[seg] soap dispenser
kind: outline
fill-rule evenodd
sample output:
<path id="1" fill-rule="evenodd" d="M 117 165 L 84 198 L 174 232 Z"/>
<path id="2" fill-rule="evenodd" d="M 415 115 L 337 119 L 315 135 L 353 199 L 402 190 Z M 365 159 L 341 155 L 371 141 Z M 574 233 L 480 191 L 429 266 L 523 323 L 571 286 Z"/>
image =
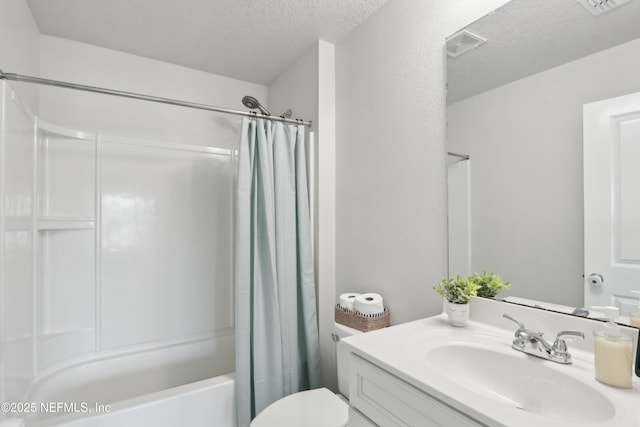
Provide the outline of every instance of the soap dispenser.
<path id="1" fill-rule="evenodd" d="M 595 378 L 602 383 L 616 387 L 623 388 L 632 388 L 632 359 L 633 355 L 631 339 L 627 336 L 622 334 L 620 328 L 613 320 L 619 316 L 619 308 L 610 306 L 602 307 L 594 306 L 592 310 L 604 312 L 608 320 L 603 330 L 598 330 L 594 331 L 594 354 Z"/>
<path id="2" fill-rule="evenodd" d="M 629 314 L 630 325 L 637 328 L 640 328 L 640 307 L 638 307 L 636 311 Z M 632 293 L 640 295 L 640 291 L 629 291 Z"/>

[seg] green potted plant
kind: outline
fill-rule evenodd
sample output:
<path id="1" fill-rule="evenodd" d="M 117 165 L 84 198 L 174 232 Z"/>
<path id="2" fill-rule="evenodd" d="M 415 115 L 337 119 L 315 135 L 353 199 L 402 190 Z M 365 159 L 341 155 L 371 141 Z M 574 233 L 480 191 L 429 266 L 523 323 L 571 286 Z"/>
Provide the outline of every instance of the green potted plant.
<path id="1" fill-rule="evenodd" d="M 447 279 L 445 278 L 439 283 L 435 285 L 433 289 L 446 300 L 446 310 L 450 323 L 454 326 L 464 326 L 469 317 L 469 303 L 472 297 L 476 296 L 479 285 L 468 279 L 464 279 L 459 275 L 455 278 Z"/>
<path id="2" fill-rule="evenodd" d="M 484 270 L 482 274 L 476 273 L 469 277 L 469 281 L 478 285 L 477 294 L 480 297 L 493 298 L 501 291 L 505 289 L 509 289 L 511 285 L 510 281 L 505 282 L 498 276 L 494 273 L 487 274 Z"/>

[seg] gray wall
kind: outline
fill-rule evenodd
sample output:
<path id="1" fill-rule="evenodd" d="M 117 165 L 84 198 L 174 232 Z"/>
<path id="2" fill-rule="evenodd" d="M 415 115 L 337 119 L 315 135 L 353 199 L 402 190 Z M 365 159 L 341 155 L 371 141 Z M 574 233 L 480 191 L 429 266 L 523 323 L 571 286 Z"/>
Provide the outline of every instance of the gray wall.
<path id="1" fill-rule="evenodd" d="M 457 0 L 392 0 L 336 45 L 336 293 L 369 291 L 381 293 L 391 310 L 392 323 L 396 324 L 434 314 L 441 310 L 441 300 L 431 287 L 447 274 L 447 259 L 445 134 L 444 39 L 458 29 L 505 3 L 505 0 Z"/>

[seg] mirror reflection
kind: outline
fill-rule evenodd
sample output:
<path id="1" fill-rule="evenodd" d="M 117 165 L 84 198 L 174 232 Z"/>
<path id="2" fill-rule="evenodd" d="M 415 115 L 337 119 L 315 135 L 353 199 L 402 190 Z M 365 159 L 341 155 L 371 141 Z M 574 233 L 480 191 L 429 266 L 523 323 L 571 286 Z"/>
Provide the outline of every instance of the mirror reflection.
<path id="1" fill-rule="evenodd" d="M 597 15 L 577 1 L 515 0 L 463 29 L 469 33 L 448 38 L 447 79 L 448 128 L 449 176 L 450 276 L 492 271 L 514 284 L 499 297 L 570 312 L 577 308 L 612 304 L 620 307 L 623 321 L 639 306 L 638 296 L 631 293 L 631 289 L 640 289 L 640 227 L 640 192 L 624 183 L 640 181 L 640 174 L 634 170 L 640 159 L 640 107 L 618 115 L 629 119 L 615 129 L 630 129 L 612 136 L 619 145 L 615 160 L 597 155 L 584 164 L 586 131 L 583 112 L 610 99 L 640 93 L 640 1 L 633 0 Z M 593 220 L 585 227 L 585 202 L 587 213 L 598 209 L 615 213 L 611 227 L 618 235 L 584 239 Z M 601 168 L 608 171 L 601 180 L 618 182 L 611 200 L 596 200 L 590 194 L 593 181 L 601 175 Z M 585 244 L 611 256 L 601 262 L 585 261 Z M 625 263 L 624 276 L 616 276 L 606 268 Z M 481 44 L 461 53 L 472 38 L 480 39 Z M 604 279 L 598 284 L 591 284 L 595 279 L 600 274 Z"/>

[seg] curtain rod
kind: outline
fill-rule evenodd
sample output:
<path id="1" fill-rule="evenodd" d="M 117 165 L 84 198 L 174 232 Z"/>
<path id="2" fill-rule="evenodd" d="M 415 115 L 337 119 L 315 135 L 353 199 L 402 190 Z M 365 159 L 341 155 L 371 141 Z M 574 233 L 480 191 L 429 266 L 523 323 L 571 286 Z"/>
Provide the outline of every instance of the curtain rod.
<path id="1" fill-rule="evenodd" d="M 464 160 L 466 160 L 470 159 L 470 156 L 465 154 L 460 154 L 452 152 L 447 152 L 447 156 L 448 155 L 460 158 Z"/>
<path id="2" fill-rule="evenodd" d="M 289 119 L 277 116 L 269 116 L 256 113 L 230 109 L 202 104 L 183 101 L 147 95 L 134 93 L 78 84 L 40 78 L 12 73 L 6 73 L 0 70 L 0 81 L 2 79 L 20 82 L 32 83 L 65 88 L 110 95 L 153 102 L 161 103 L 191 108 L 212 111 L 254 118 L 263 118 L 284 123 L 297 124 L 302 124 L 311 127 L 313 122 L 296 119 Z"/>

